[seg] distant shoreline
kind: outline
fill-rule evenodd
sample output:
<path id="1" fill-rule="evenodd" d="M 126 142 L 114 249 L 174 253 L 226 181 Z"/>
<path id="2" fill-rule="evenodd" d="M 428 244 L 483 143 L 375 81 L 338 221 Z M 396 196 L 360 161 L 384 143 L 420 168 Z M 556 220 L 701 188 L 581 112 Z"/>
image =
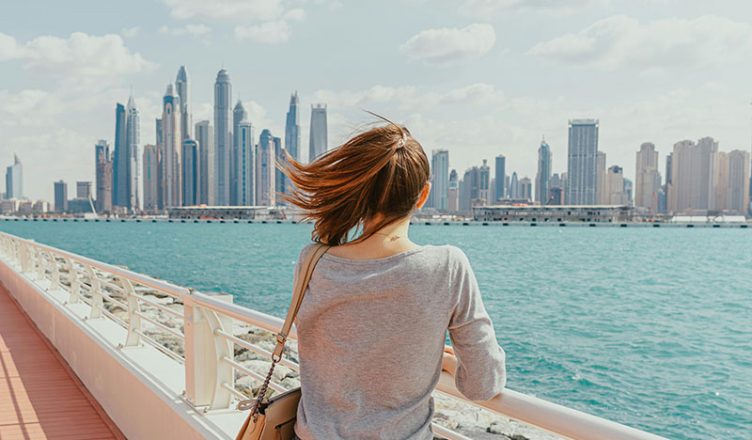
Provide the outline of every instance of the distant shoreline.
<path id="1" fill-rule="evenodd" d="M 540 222 L 518 221 L 513 222 L 462 220 L 435 220 L 413 219 L 410 224 L 424 226 L 475 226 L 498 227 L 592 227 L 623 228 L 725 228 L 752 229 L 752 221 L 729 223 L 695 222 L 678 222 L 674 223 L 662 222 Z M 194 219 L 142 218 L 100 218 L 96 219 L 75 217 L 38 217 L 34 218 L 12 217 L 0 217 L 0 222 L 39 222 L 102 223 L 172 223 L 195 224 L 199 223 L 212 224 L 294 224 L 302 223 L 309 224 L 312 222 L 299 222 L 294 220 L 268 219 L 261 220 L 229 219 Z"/>

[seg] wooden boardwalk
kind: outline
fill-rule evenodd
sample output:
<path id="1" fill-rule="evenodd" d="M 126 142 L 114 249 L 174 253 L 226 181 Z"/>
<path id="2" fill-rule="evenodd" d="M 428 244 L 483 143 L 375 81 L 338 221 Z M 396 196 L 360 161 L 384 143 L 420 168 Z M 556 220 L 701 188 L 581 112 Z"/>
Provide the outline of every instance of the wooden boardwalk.
<path id="1" fill-rule="evenodd" d="M 0 440 L 55 439 L 68 440 L 123 439 L 122 435 L 57 352 L 23 312 L 4 287 L 0 284 Z"/>

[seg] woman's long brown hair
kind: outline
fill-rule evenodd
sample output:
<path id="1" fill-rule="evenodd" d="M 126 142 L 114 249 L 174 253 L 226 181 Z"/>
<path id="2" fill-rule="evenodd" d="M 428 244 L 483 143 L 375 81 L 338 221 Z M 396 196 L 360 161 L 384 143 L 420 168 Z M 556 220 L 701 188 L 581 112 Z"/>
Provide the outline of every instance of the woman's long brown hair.
<path id="1" fill-rule="evenodd" d="M 385 226 L 410 214 L 418 201 L 421 192 L 429 179 L 429 162 L 421 145 L 413 138 L 405 127 L 390 122 L 386 125 L 372 128 L 356 135 L 340 146 L 331 150 L 307 165 L 288 157 L 282 169 L 293 184 L 291 192 L 282 196 L 287 201 L 305 211 L 307 218 L 314 220 L 314 240 L 329 245 L 339 245 L 348 242 L 350 233 L 360 230 L 360 235 L 352 241 L 364 240 Z M 373 224 L 378 213 L 379 221 Z"/>

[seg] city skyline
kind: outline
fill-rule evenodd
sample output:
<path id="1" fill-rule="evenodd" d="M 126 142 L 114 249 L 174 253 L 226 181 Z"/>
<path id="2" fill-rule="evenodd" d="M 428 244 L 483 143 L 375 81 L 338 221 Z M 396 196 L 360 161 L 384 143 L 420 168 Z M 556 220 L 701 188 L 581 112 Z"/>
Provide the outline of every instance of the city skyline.
<path id="1" fill-rule="evenodd" d="M 553 151 L 553 169 L 562 169 L 566 161 L 566 119 L 597 116 L 604 127 L 600 140 L 611 162 L 621 164 L 627 177 L 635 174 L 632 152 L 646 141 L 666 152 L 677 139 L 713 136 L 729 149 L 749 150 L 751 85 L 746 74 L 752 67 L 752 5 L 738 0 L 714 4 L 694 0 L 640 1 L 611 0 L 556 2 L 435 2 L 427 16 L 425 1 L 402 2 L 399 17 L 391 17 L 389 30 L 377 24 L 388 15 L 382 5 L 311 2 L 294 6 L 272 2 L 276 6 L 260 14 L 255 0 L 233 15 L 228 2 L 218 1 L 205 10 L 192 2 L 135 1 L 130 4 L 84 5 L 98 20 L 76 13 L 79 8 L 53 2 L 44 5 L 48 14 L 36 14 L 32 4 L 9 3 L 0 19 L 0 85 L 0 127 L 4 134 L 0 156 L 11 161 L 13 150 L 22 154 L 27 170 L 27 196 L 52 200 L 52 186 L 31 176 L 48 176 L 52 179 L 92 179 L 93 159 L 87 152 L 92 140 L 107 139 L 113 145 L 112 103 L 134 96 L 139 106 L 143 128 L 141 144 L 156 144 L 150 121 L 160 116 L 164 83 L 174 79 L 177 66 L 188 66 L 193 121 L 212 120 L 213 84 L 217 70 L 224 66 L 234 78 L 234 98 L 244 101 L 252 124 L 283 134 L 289 94 L 298 89 L 302 113 L 317 101 L 329 104 L 329 146 L 337 145 L 370 118 L 360 110 L 365 108 L 406 124 L 428 150 L 449 149 L 459 170 L 502 153 L 510 158 L 507 166 L 533 178 L 536 168 L 535 150 L 543 134 Z M 301 113 L 302 156 L 307 153 L 309 115 Z M 337 35 L 319 30 L 336 25 Z M 366 35 L 376 35 L 380 44 L 372 50 L 373 39 Z"/>

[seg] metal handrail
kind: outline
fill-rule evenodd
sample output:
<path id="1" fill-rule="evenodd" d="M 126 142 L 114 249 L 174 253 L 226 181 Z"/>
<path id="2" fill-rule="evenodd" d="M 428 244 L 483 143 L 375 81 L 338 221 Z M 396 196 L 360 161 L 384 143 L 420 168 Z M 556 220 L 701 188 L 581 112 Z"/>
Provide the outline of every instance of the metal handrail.
<path id="1" fill-rule="evenodd" d="M 568 438 L 586 440 L 658 440 L 662 437 L 576 410 L 508 389 L 490 400 L 481 402 L 468 401 L 457 389 L 452 376 L 443 371 L 437 386 L 439 392 L 493 412 Z M 4 243 L 0 241 L 0 250 L 17 261 L 20 244 L 32 246 L 48 254 L 53 264 L 57 265 L 56 256 L 99 271 L 145 286 L 177 299 L 187 306 L 232 319 L 274 333 L 278 332 L 283 323 L 282 319 L 201 293 L 119 267 L 5 233 L 0 231 L 0 239 L 6 239 Z M 212 328 L 211 335 L 214 340 L 242 346 L 247 344 L 238 343 L 238 338 L 219 328 Z M 246 374 L 250 371 L 225 354 L 212 361 L 226 364 Z M 238 393 L 227 380 L 217 380 L 217 387 L 236 397 Z M 136 329 L 136 333 L 152 344 L 161 345 L 143 333 L 142 329 Z M 187 369 L 191 368 L 189 357 L 177 357 L 184 360 Z M 288 338 L 298 339 L 294 327 Z M 176 355 L 160 345 L 160 350 L 172 356 Z M 187 330 L 184 336 L 184 343 L 189 344 Z M 56 266 L 50 269 L 50 277 L 57 270 Z M 177 330 L 170 328 L 172 336 L 177 336 Z M 140 312 L 134 314 L 151 321 Z M 451 432 L 441 427 L 442 435 Z M 465 438 L 455 433 L 454 438 Z M 48 271 L 44 268 L 45 278 Z"/>

